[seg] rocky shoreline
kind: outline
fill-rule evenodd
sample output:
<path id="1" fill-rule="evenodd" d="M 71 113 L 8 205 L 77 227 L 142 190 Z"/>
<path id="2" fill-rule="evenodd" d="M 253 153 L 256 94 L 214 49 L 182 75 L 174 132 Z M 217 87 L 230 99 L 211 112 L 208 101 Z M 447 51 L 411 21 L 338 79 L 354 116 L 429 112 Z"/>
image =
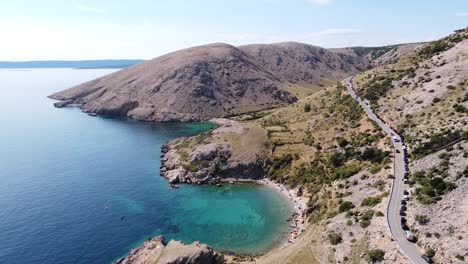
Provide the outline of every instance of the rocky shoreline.
<path id="1" fill-rule="evenodd" d="M 204 244 L 198 242 L 194 242 L 190 245 L 186 245 L 178 241 L 172 240 L 166 244 L 163 236 L 156 236 L 158 237 L 151 238 L 144 242 L 142 246 L 132 250 L 127 256 L 116 261 L 115 264 L 148 264 L 150 263 L 179 264 L 183 263 L 187 264 L 191 263 L 216 264 L 224 263 L 224 257 L 215 251 L 210 247 Z"/>
<path id="2" fill-rule="evenodd" d="M 285 245 L 294 243 L 298 236 L 306 229 L 307 221 L 307 201 L 305 197 L 301 196 L 299 189 L 290 189 L 285 185 L 271 181 L 265 177 L 265 173 L 260 172 L 253 177 L 245 177 L 249 173 L 253 173 L 248 168 L 254 168 L 257 170 L 256 166 L 260 166 L 263 164 L 242 164 L 246 174 L 236 174 L 235 177 L 224 177 L 211 173 L 211 168 L 216 161 L 219 151 L 225 155 L 230 156 L 229 148 L 224 146 L 217 148 L 213 145 L 207 144 L 211 147 L 203 148 L 196 148 L 196 151 L 189 153 L 189 157 L 196 157 L 195 161 L 203 160 L 208 161 L 206 166 L 198 171 L 188 171 L 181 166 L 181 158 L 177 151 L 177 146 L 178 142 L 172 141 L 162 146 L 161 151 L 161 160 L 160 175 L 166 178 L 172 188 L 178 188 L 178 184 L 208 184 L 220 186 L 224 183 L 234 184 L 239 183 L 249 183 L 265 185 L 278 192 L 286 198 L 290 203 L 293 209 L 293 213 L 290 219 L 288 219 L 291 229 Z M 216 171 L 222 175 L 230 175 L 220 168 Z"/>

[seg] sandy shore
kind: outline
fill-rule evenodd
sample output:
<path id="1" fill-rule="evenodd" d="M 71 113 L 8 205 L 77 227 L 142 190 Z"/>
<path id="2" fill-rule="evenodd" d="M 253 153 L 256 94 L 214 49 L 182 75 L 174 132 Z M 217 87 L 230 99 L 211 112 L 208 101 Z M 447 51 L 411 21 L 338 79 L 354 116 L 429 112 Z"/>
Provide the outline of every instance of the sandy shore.
<path id="1" fill-rule="evenodd" d="M 286 245 L 294 243 L 299 235 L 304 231 L 307 223 L 307 218 L 306 214 L 307 206 L 307 198 L 298 196 L 297 193 L 298 189 L 290 189 L 286 186 L 282 184 L 276 183 L 268 179 L 263 179 L 255 182 L 268 186 L 273 189 L 277 191 L 286 197 L 291 203 L 293 207 L 293 215 L 289 222 L 291 229 L 289 233 L 288 240 Z"/>

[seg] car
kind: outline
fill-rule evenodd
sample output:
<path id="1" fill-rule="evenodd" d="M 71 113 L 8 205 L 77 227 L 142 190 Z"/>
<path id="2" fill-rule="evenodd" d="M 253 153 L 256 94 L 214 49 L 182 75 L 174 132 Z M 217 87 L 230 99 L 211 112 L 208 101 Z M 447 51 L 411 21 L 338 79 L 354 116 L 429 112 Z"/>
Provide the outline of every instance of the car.
<path id="1" fill-rule="evenodd" d="M 400 150 L 396 149 L 396 153 L 401 153 Z"/>
<path id="2" fill-rule="evenodd" d="M 403 183 L 405 184 L 409 184 L 409 180 L 405 178 L 404 180 L 403 178 Z"/>
<path id="3" fill-rule="evenodd" d="M 409 195 L 404 195 L 403 198 L 406 202 L 407 201 L 409 200 Z"/>
<path id="4" fill-rule="evenodd" d="M 408 203 L 404 200 L 401 200 L 401 205 L 406 205 Z"/>
<path id="5" fill-rule="evenodd" d="M 403 193 L 405 195 L 409 195 L 409 192 L 406 190 L 404 190 Z"/>
<path id="6" fill-rule="evenodd" d="M 428 263 L 433 263 L 432 259 L 428 256 L 426 255 L 421 255 L 421 259 L 422 258 Z"/>
<path id="7" fill-rule="evenodd" d="M 401 223 L 402 228 L 404 231 L 409 230 L 409 228 L 406 223 Z"/>
<path id="8" fill-rule="evenodd" d="M 401 211 L 406 211 L 407 209 L 407 207 L 403 205 L 401 208 Z"/>
<path id="9" fill-rule="evenodd" d="M 412 242 L 412 240 L 413 242 L 415 238 L 413 234 L 410 230 L 405 230 L 405 235 L 408 241 Z"/>
<path id="10" fill-rule="evenodd" d="M 400 210 L 400 214 L 399 212 L 400 216 L 406 216 L 406 213 Z"/>
<path id="11" fill-rule="evenodd" d="M 405 224 L 407 221 L 405 217 L 401 217 L 401 224 Z"/>

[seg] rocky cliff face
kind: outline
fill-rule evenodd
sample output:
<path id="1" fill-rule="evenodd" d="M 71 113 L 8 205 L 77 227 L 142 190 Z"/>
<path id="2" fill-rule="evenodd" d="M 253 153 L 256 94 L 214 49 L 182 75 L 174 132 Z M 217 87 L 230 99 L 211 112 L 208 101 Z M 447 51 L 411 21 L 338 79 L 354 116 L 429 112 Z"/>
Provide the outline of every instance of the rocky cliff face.
<path id="1" fill-rule="evenodd" d="M 359 60 L 355 56 L 335 53 L 319 47 L 297 43 L 283 43 L 268 45 L 252 45 L 237 47 L 225 44 L 218 43 L 181 50 L 165 55 L 51 95 L 51 98 L 65 101 L 55 105 L 61 107 L 69 105 L 80 106 L 84 111 L 99 114 L 128 116 L 139 120 L 152 121 L 196 121 L 260 110 L 286 105 L 296 101 L 296 96 L 289 92 L 287 87 L 292 83 L 298 83 L 310 85 L 323 85 L 326 81 L 337 80 L 365 69 L 368 65 L 365 61 Z"/>
<path id="2" fill-rule="evenodd" d="M 126 257 L 116 261 L 116 264 L 217 264 L 224 263 L 223 256 L 218 253 L 211 248 L 204 244 L 200 244 L 199 242 L 194 242 L 190 245 L 186 245 L 180 242 L 172 240 L 166 245 L 163 236 L 159 236 L 148 240 L 140 247 L 132 250 Z"/>

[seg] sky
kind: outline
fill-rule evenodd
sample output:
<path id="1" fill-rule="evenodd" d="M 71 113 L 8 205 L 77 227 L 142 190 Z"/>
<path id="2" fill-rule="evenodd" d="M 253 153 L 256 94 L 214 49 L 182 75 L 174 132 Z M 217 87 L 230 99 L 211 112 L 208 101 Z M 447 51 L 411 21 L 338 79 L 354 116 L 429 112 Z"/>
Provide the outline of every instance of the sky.
<path id="1" fill-rule="evenodd" d="M 357 46 L 379 46 L 399 43 L 416 42 L 433 40 L 447 35 L 460 28 L 468 26 L 468 0 L 318 0 L 116 0 L 0 0 L 0 61 L 9 60 L 13 61 L 32 60 L 135 59 L 149 59 L 179 49 L 216 42 L 221 42 L 237 45 L 256 43 L 271 43 L 287 41 L 297 41 L 327 48 Z"/>

